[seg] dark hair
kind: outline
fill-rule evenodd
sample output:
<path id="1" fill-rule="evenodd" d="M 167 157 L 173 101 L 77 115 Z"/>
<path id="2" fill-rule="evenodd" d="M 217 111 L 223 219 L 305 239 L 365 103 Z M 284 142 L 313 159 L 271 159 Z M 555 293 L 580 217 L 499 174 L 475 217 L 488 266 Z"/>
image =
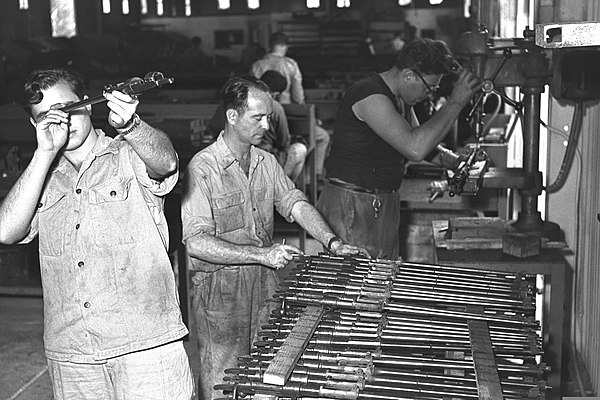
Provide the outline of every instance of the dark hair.
<path id="1" fill-rule="evenodd" d="M 80 100 L 84 95 L 85 85 L 84 81 L 80 74 L 75 71 L 62 68 L 53 68 L 51 69 L 45 69 L 35 70 L 28 75 L 26 79 L 21 97 L 21 105 L 30 116 L 32 115 L 31 110 L 32 106 L 41 102 L 43 98 L 42 90 L 46 90 L 58 84 L 63 83 L 69 86 L 73 92 L 77 95 Z"/>
<path id="2" fill-rule="evenodd" d="M 267 70 L 261 75 L 260 80 L 267 84 L 271 92 L 282 92 L 286 89 L 287 85 L 287 81 L 286 77 L 277 71 L 273 70 Z"/>
<path id="3" fill-rule="evenodd" d="M 224 110 L 233 109 L 239 112 L 243 112 L 247 106 L 248 95 L 250 88 L 253 88 L 260 91 L 268 93 L 270 90 L 268 86 L 262 81 L 255 77 L 250 75 L 239 77 L 232 77 L 226 82 L 220 93 L 220 101 Z"/>
<path id="4" fill-rule="evenodd" d="M 408 42 L 399 52 L 394 65 L 399 69 L 415 69 L 425 74 L 444 75 L 450 73 L 454 58 L 445 42 L 426 38 L 417 38 Z"/>
<path id="5" fill-rule="evenodd" d="M 287 45 L 288 43 L 288 39 L 287 35 L 282 32 L 275 32 L 270 35 L 269 42 L 270 47 L 272 48 L 276 45 Z"/>

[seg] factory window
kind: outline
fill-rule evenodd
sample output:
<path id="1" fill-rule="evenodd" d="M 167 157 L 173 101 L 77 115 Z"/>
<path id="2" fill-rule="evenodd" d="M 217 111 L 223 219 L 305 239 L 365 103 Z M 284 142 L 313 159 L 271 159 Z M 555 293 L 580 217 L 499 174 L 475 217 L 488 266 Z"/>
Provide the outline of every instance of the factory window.
<path id="1" fill-rule="evenodd" d="M 247 2 L 248 8 L 254 10 L 259 8 L 260 6 L 260 0 L 248 0 Z"/>
<path id="2" fill-rule="evenodd" d="M 350 0 L 337 0 L 337 7 L 340 8 L 346 8 L 350 7 Z"/>
<path id="3" fill-rule="evenodd" d="M 147 0 L 141 0 L 140 3 L 140 11 L 142 15 L 144 15 L 148 14 L 148 5 Z"/>
<path id="4" fill-rule="evenodd" d="M 218 0 L 218 9 L 221 10 L 225 10 L 229 9 L 231 5 L 230 4 L 230 0 Z"/>
<path id="5" fill-rule="evenodd" d="M 398 0 L 398 5 L 401 6 L 407 6 L 413 3 L 413 1 L 411 0 Z M 433 6 L 442 4 L 444 0 L 428 0 L 429 5 L 433 5 Z M 417 2 L 417 4 L 421 3 L 421 5 L 417 7 L 425 7 L 427 3 L 421 2 Z M 465 3 L 470 2 L 470 0 L 466 0 Z"/>
<path id="6" fill-rule="evenodd" d="M 28 10 L 29 8 L 29 1 L 27 0 L 19 0 L 19 9 L 22 10 Z"/>
<path id="7" fill-rule="evenodd" d="M 157 14 L 158 16 L 162 16 L 164 13 L 164 5 L 163 0 L 157 0 L 156 4 L 157 8 Z"/>
<path id="8" fill-rule="evenodd" d="M 110 0 L 103 0 L 102 3 L 102 10 L 104 14 L 110 14 L 111 11 L 111 7 Z"/>
<path id="9" fill-rule="evenodd" d="M 50 13 L 52 37 L 65 37 L 69 38 L 75 36 L 77 33 L 77 26 L 75 16 L 75 7 L 74 0 L 50 0 Z"/>
<path id="10" fill-rule="evenodd" d="M 192 12 L 191 7 L 191 0 L 185 0 L 185 15 L 187 16 L 191 16 Z"/>
<path id="11" fill-rule="evenodd" d="M 319 8 L 320 6 L 320 0 L 306 0 L 306 7 L 309 8 Z"/>
<path id="12" fill-rule="evenodd" d="M 127 0 L 122 0 L 122 13 L 125 15 L 129 14 L 130 9 L 129 8 L 129 1 Z"/>

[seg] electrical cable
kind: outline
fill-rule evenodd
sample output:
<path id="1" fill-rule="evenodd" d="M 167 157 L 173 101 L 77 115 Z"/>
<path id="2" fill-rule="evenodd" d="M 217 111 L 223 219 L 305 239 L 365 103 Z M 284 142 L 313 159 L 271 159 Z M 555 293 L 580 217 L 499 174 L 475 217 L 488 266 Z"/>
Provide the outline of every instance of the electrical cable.
<path id="1" fill-rule="evenodd" d="M 584 108 L 582 102 L 576 102 L 572 122 L 572 128 L 567 147 L 560 170 L 553 184 L 547 185 L 545 189 L 547 193 L 555 193 L 563 187 L 571 167 L 575 154 L 577 151 L 578 141 L 581 131 L 584 113 Z"/>

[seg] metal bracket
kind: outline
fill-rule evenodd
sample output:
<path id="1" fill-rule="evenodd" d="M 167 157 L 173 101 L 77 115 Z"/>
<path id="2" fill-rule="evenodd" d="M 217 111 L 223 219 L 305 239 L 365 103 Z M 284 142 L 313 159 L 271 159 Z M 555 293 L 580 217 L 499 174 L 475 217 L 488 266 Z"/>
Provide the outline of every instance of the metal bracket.
<path id="1" fill-rule="evenodd" d="M 535 24 L 535 41 L 536 45 L 545 48 L 564 48 L 594 46 L 600 46 L 600 22 L 577 22 L 573 23 L 557 23 Z"/>

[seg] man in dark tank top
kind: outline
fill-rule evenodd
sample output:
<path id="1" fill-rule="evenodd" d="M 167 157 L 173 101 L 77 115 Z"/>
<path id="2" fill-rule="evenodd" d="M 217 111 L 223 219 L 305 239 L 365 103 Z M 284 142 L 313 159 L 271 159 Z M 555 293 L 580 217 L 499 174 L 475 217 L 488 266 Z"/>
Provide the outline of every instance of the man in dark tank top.
<path id="1" fill-rule="evenodd" d="M 398 192 L 404 173 L 404 166 L 407 161 L 423 161 L 444 138 L 461 111 L 480 87 L 478 77 L 466 70 L 461 71 L 448 101 L 429 119 L 420 126 L 411 107 L 434 95 L 443 76 L 449 74 L 455 60 L 443 41 L 419 38 L 407 43 L 398 54 L 395 64 L 389 70 L 368 76 L 351 85 L 340 104 L 336 120 L 331 151 L 325 165 L 328 179 L 317 202 L 317 208 L 327 220 L 338 236 L 349 242 L 362 246 L 373 256 L 384 258 L 397 258 L 399 254 L 400 200 Z"/>

